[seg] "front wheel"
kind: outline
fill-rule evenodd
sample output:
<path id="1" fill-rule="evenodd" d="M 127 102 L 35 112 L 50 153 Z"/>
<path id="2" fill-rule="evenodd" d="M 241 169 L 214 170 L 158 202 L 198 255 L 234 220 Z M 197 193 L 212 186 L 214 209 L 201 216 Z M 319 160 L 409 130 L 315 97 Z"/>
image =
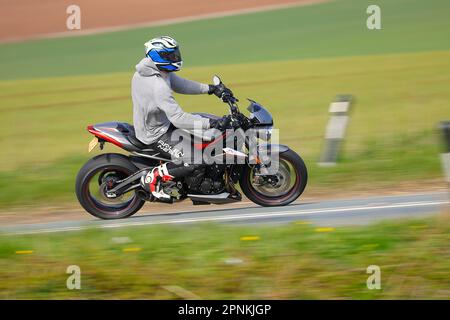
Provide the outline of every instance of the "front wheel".
<path id="1" fill-rule="evenodd" d="M 278 169 L 275 174 L 267 175 L 260 175 L 254 166 L 246 166 L 242 173 L 240 185 L 244 194 L 253 202 L 262 206 L 282 206 L 287 205 L 296 200 L 303 192 L 307 183 L 307 171 L 305 163 L 299 155 L 291 150 L 279 154 Z"/>
<path id="2" fill-rule="evenodd" d="M 133 165 L 126 156 L 119 154 L 101 154 L 88 161 L 79 171 L 76 181 L 76 195 L 82 207 L 92 215 L 102 219 L 116 219 L 128 217 L 134 214 L 144 205 L 145 201 L 138 197 L 133 189 L 128 192 L 114 198 L 107 198 L 106 192 L 115 182 L 124 179 L 139 170 Z"/>

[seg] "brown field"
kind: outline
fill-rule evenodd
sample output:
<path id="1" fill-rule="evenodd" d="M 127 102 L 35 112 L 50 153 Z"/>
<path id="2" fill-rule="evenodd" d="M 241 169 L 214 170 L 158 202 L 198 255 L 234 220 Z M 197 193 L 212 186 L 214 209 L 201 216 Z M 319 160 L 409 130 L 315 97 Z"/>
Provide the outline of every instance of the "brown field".
<path id="1" fill-rule="evenodd" d="M 113 28 L 146 24 L 154 24 L 164 22 L 172 22 L 189 18 L 199 18 L 216 14 L 234 14 L 240 11 L 268 9 L 278 6 L 297 5 L 319 2 L 324 0 L 173 0 L 169 1 L 151 0 L 129 0 L 125 1 L 117 0 L 104 1 L 98 0 L 22 0 L 18 1 L 6 0 L 0 0 L 0 42 L 18 41 L 64 33 L 73 33 L 78 31 L 68 31 L 66 27 L 66 20 L 68 16 L 65 9 L 72 4 L 77 4 L 81 9 L 81 27 L 84 32 L 115 30 Z"/>

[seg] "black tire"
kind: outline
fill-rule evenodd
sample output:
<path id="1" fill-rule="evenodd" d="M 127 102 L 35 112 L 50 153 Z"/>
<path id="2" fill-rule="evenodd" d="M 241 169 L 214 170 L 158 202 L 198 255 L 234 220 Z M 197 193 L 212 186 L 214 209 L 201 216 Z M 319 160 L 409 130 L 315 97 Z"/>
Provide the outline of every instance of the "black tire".
<path id="1" fill-rule="evenodd" d="M 252 202 L 262 206 L 284 206 L 289 204 L 296 200 L 303 192 L 306 186 L 308 177 L 306 165 L 301 157 L 295 152 L 289 149 L 289 150 L 280 154 L 280 160 L 288 161 L 296 171 L 296 180 L 294 184 L 285 195 L 279 196 L 267 196 L 257 191 L 253 186 L 250 180 L 252 177 L 252 168 L 248 166 L 245 166 L 240 181 L 240 185 L 243 192 Z"/>
<path id="2" fill-rule="evenodd" d="M 141 209 L 145 202 L 135 194 L 132 198 L 123 204 L 123 206 L 110 207 L 102 205 L 91 196 L 89 189 L 89 184 L 92 177 L 103 170 L 116 170 L 126 175 L 130 175 L 138 170 L 125 155 L 110 153 L 108 154 L 101 154 L 89 160 L 80 170 L 76 179 L 76 194 L 80 204 L 86 211 L 96 217 L 103 219 L 117 219 L 129 217 Z"/>

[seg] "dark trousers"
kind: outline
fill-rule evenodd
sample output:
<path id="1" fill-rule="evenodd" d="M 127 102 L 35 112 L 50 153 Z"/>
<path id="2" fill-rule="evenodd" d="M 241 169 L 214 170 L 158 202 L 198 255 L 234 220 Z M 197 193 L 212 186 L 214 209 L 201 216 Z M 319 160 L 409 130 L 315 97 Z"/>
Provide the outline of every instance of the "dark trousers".
<path id="1" fill-rule="evenodd" d="M 183 139 L 177 140 L 173 140 L 173 131 L 177 129 L 172 124 L 164 135 L 163 134 L 155 143 L 148 145 L 152 148 L 160 152 L 161 156 L 172 159 L 172 162 L 167 163 L 167 168 L 170 175 L 177 177 L 182 177 L 190 175 L 194 170 L 203 165 L 199 164 L 194 164 L 193 152 L 188 152 L 188 150 L 192 150 L 193 144 L 190 138 L 190 134 L 186 133 Z"/>

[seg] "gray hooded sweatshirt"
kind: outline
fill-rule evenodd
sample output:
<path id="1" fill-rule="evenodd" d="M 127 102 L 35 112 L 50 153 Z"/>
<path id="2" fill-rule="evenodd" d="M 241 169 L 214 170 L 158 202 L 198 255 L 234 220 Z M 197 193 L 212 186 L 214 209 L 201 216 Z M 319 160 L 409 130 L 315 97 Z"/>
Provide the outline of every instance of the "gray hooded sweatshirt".
<path id="1" fill-rule="evenodd" d="M 208 85 L 185 79 L 178 76 L 173 72 L 165 72 L 158 70 L 153 61 L 149 58 L 143 58 L 136 66 L 136 71 L 132 79 L 131 89 L 133 104 L 133 119 L 136 135 L 139 140 L 146 144 L 150 144 L 156 142 L 160 136 L 166 133 L 171 123 L 178 128 L 191 130 L 194 129 L 194 122 L 200 123 L 203 129 L 209 129 L 209 119 L 196 115 L 184 112 L 174 99 L 172 91 L 183 94 L 202 94 L 207 93 L 209 89 Z"/>

